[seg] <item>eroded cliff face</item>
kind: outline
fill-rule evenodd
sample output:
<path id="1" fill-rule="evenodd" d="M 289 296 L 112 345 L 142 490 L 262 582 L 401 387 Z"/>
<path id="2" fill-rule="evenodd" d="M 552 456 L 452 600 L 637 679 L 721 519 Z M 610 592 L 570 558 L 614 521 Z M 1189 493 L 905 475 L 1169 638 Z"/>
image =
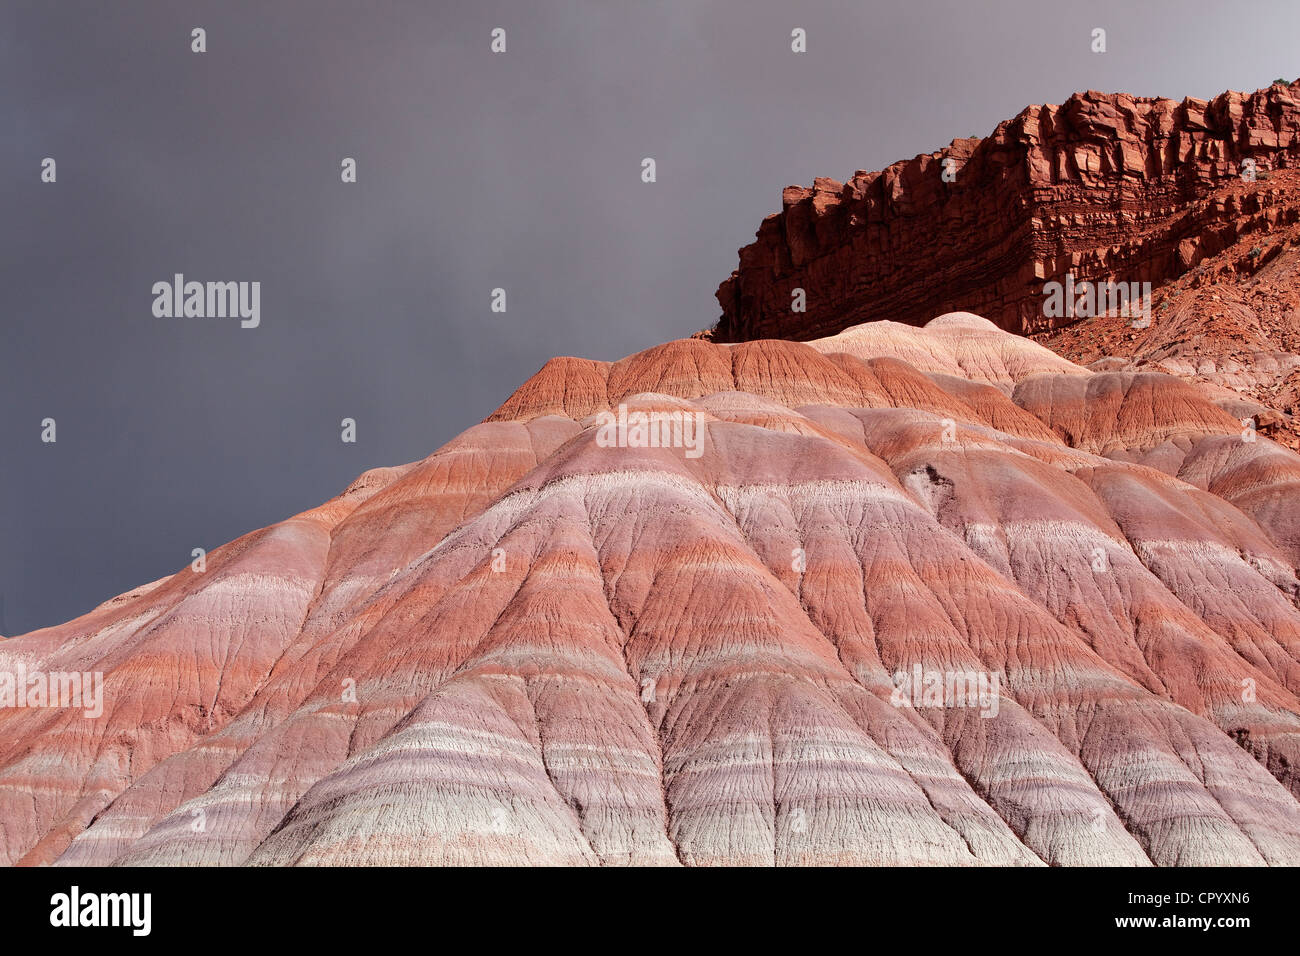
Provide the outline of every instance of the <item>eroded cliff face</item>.
<path id="1" fill-rule="evenodd" d="M 1205 393 L 1243 424 L 1295 449 L 1300 448 L 1300 289 L 1300 224 L 1271 223 L 1242 235 L 1153 293 L 1148 321 L 1137 322 L 1119 315 L 1097 316 L 1033 336 L 1058 354 L 1095 369 L 1165 372 L 1204 386 Z M 1300 169 L 1273 172 L 1268 187 L 1289 208 L 1300 207 Z M 1220 195 L 1243 196 L 1254 188 L 1250 183 L 1221 186 Z M 1216 245 L 1232 238 L 1219 236 Z"/>
<path id="2" fill-rule="evenodd" d="M 814 339 L 865 321 L 883 319 L 917 325 L 954 308 L 980 313 L 1005 330 L 1034 333 L 1069 321 L 1045 317 L 1043 285 L 1071 273 L 1076 280 L 1166 283 L 1249 234 L 1300 221 L 1300 207 L 1292 194 L 1269 183 L 1269 171 L 1300 166 L 1300 85 L 1277 84 L 1252 94 L 1226 92 L 1209 101 L 1156 99 L 1092 92 L 1077 94 L 1061 105 L 1032 106 L 982 139 L 956 140 L 947 148 L 871 173 L 859 171 L 846 183 L 819 177 L 810 188 L 788 187 L 779 213 L 764 219 L 754 243 L 740 250 L 739 267 L 716 292 L 723 313 L 711 337 L 725 343 L 759 338 Z M 804 289 L 806 312 L 791 310 L 795 289 Z"/>
<path id="3" fill-rule="evenodd" d="M 0 644 L 0 670 L 104 673 L 103 715 L 53 709 L 0 709 L 0 862 L 76 864 L 1300 864 L 1300 456 L 1261 437 L 1250 442 L 1200 385 L 1150 371 L 1090 371 L 976 316 L 956 313 L 917 327 L 881 321 L 808 343 L 674 341 L 615 362 L 553 359 L 492 415 L 419 463 L 367 472 L 337 499 L 211 552 L 203 574 L 188 569 L 113 600 L 80 619 Z M 703 430 L 697 448 L 602 441 L 603 414 L 622 405 L 632 413 L 690 416 Z M 973 701 L 900 694 L 899 674 L 996 676 L 994 694 Z"/>

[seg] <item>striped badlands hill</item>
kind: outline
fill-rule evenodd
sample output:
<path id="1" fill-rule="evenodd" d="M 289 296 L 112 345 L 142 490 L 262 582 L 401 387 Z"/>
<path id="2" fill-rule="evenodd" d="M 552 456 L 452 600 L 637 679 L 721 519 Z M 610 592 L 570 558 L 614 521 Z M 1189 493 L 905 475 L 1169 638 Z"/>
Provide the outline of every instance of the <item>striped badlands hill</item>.
<path id="1" fill-rule="evenodd" d="M 367 472 L 336 500 L 213 551 L 203 574 L 188 569 L 113 600 L 77 621 L 3 642 L 0 671 L 104 672 L 104 715 L 48 708 L 0 710 L 0 859 L 8 863 L 113 864 L 1300 864 L 1300 456 L 1241 428 L 1194 384 L 1157 373 L 1090 372 L 970 314 L 946 314 L 923 327 L 867 324 L 812 343 L 676 341 L 614 363 L 553 359 L 493 415 L 419 463 Z M 678 424 L 679 447 L 640 447 L 635 426 L 621 447 L 605 413 L 622 405 Z"/>

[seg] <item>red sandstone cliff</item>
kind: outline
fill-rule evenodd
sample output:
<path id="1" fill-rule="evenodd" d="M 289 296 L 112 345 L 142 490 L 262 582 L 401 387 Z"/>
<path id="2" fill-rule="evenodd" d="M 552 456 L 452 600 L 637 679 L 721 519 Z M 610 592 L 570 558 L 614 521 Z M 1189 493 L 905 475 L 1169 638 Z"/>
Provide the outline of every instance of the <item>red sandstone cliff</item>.
<path id="1" fill-rule="evenodd" d="M 1226 92 L 1209 101 L 1157 99 L 1091 92 L 1074 95 L 1062 105 L 1031 106 L 981 140 L 954 140 L 948 148 L 870 173 L 859 171 L 846 183 L 819 177 L 811 188 L 788 187 L 781 212 L 764 219 L 754 243 L 740 250 L 739 267 L 716 292 L 723 313 L 711 337 L 730 342 L 769 337 L 809 340 L 876 318 L 919 324 L 954 308 L 980 313 L 1008 331 L 1029 332 L 1059 324 L 1043 317 L 1043 285 L 1068 273 L 1083 280 L 1164 283 L 1254 231 L 1300 222 L 1300 204 L 1269 182 L 1268 171 L 1300 165 L 1300 85 L 1299 81 L 1247 94 Z M 1259 175 L 1242 190 L 1242 163 L 1252 159 Z M 792 312 L 792 289 L 806 290 L 806 313 Z M 953 160 L 954 182 L 943 181 L 944 161 Z"/>

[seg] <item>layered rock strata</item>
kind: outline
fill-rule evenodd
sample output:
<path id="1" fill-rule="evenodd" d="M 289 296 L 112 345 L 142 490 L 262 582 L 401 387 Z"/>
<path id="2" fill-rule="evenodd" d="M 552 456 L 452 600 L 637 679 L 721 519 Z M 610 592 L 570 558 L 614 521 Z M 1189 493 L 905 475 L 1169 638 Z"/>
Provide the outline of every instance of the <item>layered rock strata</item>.
<path id="1" fill-rule="evenodd" d="M 418 463 L 366 472 L 337 499 L 211 552 L 204 574 L 187 569 L 112 600 L 82 618 L 0 644 L 0 671 L 103 672 L 104 714 L 94 720 L 72 709 L 0 709 L 0 862 L 15 864 L 1235 864 L 1300 865 L 1300 455 L 1259 436 L 1250 441 L 1204 386 L 1152 371 L 1090 371 L 974 315 L 949 314 L 919 326 L 872 322 L 808 343 L 674 341 L 615 363 L 553 359 L 490 417 Z M 607 413 L 619 407 L 699 423 L 698 456 L 689 447 L 609 440 Z M 975 701 L 901 693 L 910 674 L 976 675 L 992 690 Z"/>
<path id="2" fill-rule="evenodd" d="M 1294 168 L 1300 159 L 1300 85 L 1279 83 L 1249 95 L 1228 91 L 1211 100 L 1146 98 L 1094 92 L 1076 94 L 1061 105 L 1031 106 L 984 138 L 955 140 L 946 148 L 875 172 L 857 171 L 846 183 L 818 177 L 810 188 L 787 187 L 780 211 L 764 220 L 753 243 L 740 250 L 738 268 L 716 291 L 723 312 L 710 337 L 725 343 L 772 337 L 808 341 L 872 319 L 919 325 L 944 312 L 960 308 L 979 313 L 1007 331 L 1038 332 L 1073 320 L 1046 314 L 1044 286 L 1067 277 L 1086 282 L 1167 283 L 1246 236 L 1300 221 L 1300 202 L 1269 180 L 1273 171 Z"/>

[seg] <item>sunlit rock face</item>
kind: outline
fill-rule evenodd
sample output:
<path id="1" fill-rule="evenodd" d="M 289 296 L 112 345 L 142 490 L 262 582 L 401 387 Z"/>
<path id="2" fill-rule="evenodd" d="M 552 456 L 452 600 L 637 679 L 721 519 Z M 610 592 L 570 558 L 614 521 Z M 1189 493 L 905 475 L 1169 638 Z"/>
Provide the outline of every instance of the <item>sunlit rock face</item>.
<path id="1" fill-rule="evenodd" d="M 1200 385 L 1156 372 L 1088 370 L 974 315 L 957 312 L 918 327 L 882 321 L 806 343 L 675 341 L 616 362 L 553 359 L 489 417 L 419 463 L 369 471 L 331 502 L 212 551 L 201 574 L 189 568 L 113 600 L 78 620 L 0 643 L 0 671 L 103 672 L 103 715 L 50 707 L 0 709 L 0 860 L 12 864 L 927 864 L 1300 864 L 1300 456 L 1251 434 Z"/>
<path id="2" fill-rule="evenodd" d="M 845 182 L 819 176 L 810 187 L 786 187 L 780 210 L 762 221 L 754 242 L 740 250 L 737 268 L 716 290 L 722 314 L 711 334 L 718 342 L 773 338 L 812 340 L 873 319 L 920 325 L 948 309 L 972 309 L 1008 331 L 1036 332 L 1069 324 L 1072 317 L 1044 309 L 1045 286 L 1066 281 L 1148 283 L 1158 288 L 1242 241 L 1262 264 L 1274 229 L 1300 224 L 1300 205 L 1294 172 L 1300 164 L 1300 85 L 1299 81 L 1248 93 L 1227 91 L 1210 100 L 1151 98 L 1091 91 L 1073 94 L 1063 104 L 1031 105 L 984 137 L 953 140 L 947 147 L 896 163 L 879 172 L 857 171 Z"/>

